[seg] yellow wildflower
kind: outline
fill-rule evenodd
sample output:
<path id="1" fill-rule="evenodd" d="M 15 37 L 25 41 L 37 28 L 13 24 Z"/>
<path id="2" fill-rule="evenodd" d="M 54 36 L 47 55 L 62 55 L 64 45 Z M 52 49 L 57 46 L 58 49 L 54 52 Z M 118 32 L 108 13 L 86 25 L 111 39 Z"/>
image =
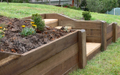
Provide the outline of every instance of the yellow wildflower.
<path id="1" fill-rule="evenodd" d="M 31 25 L 36 28 L 37 28 L 37 25 L 33 24 L 35 25 Z"/>
<path id="2" fill-rule="evenodd" d="M 4 37 L 6 35 L 1 35 Z"/>
<path id="3" fill-rule="evenodd" d="M 34 32 L 33 30 L 32 33 Z"/>
<path id="4" fill-rule="evenodd" d="M 25 26 L 26 25 L 22 25 L 23 29 Z"/>
<path id="5" fill-rule="evenodd" d="M 3 28 L 1 27 L 0 27 L 1 30 Z"/>
<path id="6" fill-rule="evenodd" d="M 33 24 L 35 23 L 31 21 L 31 24 Z"/>
<path id="7" fill-rule="evenodd" d="M 32 26 L 34 26 L 34 27 L 38 25 L 33 24 Z"/>

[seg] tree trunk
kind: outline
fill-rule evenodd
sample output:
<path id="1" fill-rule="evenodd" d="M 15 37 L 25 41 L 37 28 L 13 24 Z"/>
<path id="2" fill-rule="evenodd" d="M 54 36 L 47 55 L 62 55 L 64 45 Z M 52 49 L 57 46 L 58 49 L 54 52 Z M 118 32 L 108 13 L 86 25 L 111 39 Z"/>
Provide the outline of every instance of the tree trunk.
<path id="1" fill-rule="evenodd" d="M 2 3 L 2 0 L 1 1 Z"/>

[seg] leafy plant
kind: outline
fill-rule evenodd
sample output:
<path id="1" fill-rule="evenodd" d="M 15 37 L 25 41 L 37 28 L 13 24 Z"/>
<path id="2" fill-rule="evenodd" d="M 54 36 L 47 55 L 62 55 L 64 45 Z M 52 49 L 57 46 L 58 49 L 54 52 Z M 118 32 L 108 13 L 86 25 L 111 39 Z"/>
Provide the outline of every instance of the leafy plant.
<path id="1" fill-rule="evenodd" d="M 36 33 L 35 29 L 31 27 L 31 28 L 30 28 L 27 27 L 23 28 L 22 32 L 19 34 L 26 36 L 31 35 Z"/>
<path id="2" fill-rule="evenodd" d="M 85 20 L 90 20 L 91 19 L 91 15 L 89 11 L 86 11 L 82 12 L 82 14 Z"/>
<path id="3" fill-rule="evenodd" d="M 74 6 L 70 6 L 71 9 L 78 9 Z"/>
<path id="4" fill-rule="evenodd" d="M 68 4 L 63 4 L 63 7 L 67 7 L 70 8 L 70 5 Z"/>
<path id="5" fill-rule="evenodd" d="M 4 37 L 4 35 L 0 34 L 0 39 Z"/>
<path id="6" fill-rule="evenodd" d="M 43 31 L 45 26 L 45 24 L 42 18 L 39 14 L 32 14 L 32 18 L 34 22 L 35 25 L 37 25 L 37 29 L 41 31 Z"/>

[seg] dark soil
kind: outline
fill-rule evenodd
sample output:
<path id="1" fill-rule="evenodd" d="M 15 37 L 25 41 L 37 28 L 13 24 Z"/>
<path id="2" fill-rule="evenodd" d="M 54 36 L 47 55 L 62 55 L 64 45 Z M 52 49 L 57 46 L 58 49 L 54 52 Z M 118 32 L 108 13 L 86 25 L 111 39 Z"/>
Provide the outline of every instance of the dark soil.
<path id="1" fill-rule="evenodd" d="M 73 31 L 68 32 L 64 31 L 61 29 L 57 29 L 49 27 L 45 27 L 44 31 L 40 33 L 38 33 L 31 35 L 25 37 L 25 36 L 20 35 L 20 31 L 21 32 L 23 28 L 20 26 L 25 25 L 27 26 L 25 27 L 31 27 L 30 21 L 28 20 L 21 20 L 16 18 L 12 19 L 10 19 L 6 17 L 0 16 L 0 24 L 2 24 L 6 25 L 6 29 L 7 29 L 5 32 L 5 36 L 1 39 L 0 40 L 0 51 L 3 52 L 9 52 L 21 54 L 36 48 L 42 45 L 54 40 L 71 32 Z"/>

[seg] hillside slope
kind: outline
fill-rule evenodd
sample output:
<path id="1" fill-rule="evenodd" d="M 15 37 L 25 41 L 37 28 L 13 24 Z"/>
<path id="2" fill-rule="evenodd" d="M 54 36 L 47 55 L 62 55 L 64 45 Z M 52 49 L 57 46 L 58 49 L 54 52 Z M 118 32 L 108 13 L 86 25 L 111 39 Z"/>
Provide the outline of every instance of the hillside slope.
<path id="1" fill-rule="evenodd" d="M 70 18 L 79 19 L 82 17 L 82 12 L 84 11 L 80 10 L 75 10 L 67 8 L 53 6 L 51 5 L 36 4 L 22 3 L 8 3 L 10 4 L 4 3 L 0 3 L 0 15 L 3 15 L 8 17 L 15 18 L 15 17 L 17 18 L 21 18 L 29 16 L 31 16 L 31 14 L 36 13 L 58 13 L 63 14 L 70 17 Z M 92 20 L 103 20 L 109 23 L 116 22 L 120 25 L 120 16 L 109 15 L 105 14 L 101 14 L 92 12 L 91 15 L 92 13 Z"/>

